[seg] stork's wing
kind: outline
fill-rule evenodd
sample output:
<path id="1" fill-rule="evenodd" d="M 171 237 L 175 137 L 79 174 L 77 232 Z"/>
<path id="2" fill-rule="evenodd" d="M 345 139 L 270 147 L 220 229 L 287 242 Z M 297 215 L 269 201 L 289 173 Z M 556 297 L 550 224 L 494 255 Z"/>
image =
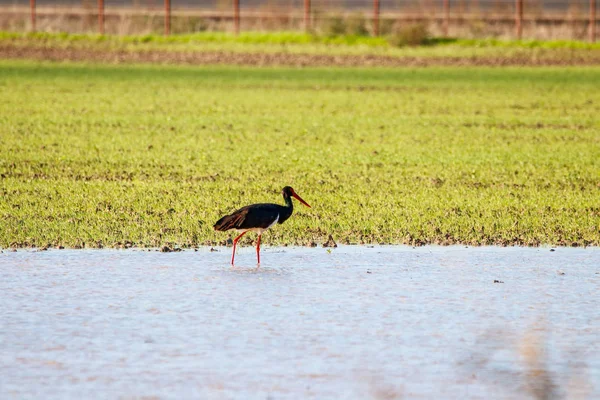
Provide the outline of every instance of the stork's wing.
<path id="1" fill-rule="evenodd" d="M 244 207 L 236 211 L 230 215 L 225 216 L 215 223 L 214 229 L 220 231 L 225 231 L 231 229 L 239 229 L 237 230 L 259 228 L 265 229 L 272 225 L 278 219 L 279 215 L 278 205 L 272 204 L 256 204 Z"/>

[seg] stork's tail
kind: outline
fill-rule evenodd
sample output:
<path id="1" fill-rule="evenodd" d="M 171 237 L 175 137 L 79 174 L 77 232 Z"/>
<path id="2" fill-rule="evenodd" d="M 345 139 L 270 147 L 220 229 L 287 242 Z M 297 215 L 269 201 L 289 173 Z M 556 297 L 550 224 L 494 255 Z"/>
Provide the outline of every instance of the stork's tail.
<path id="1" fill-rule="evenodd" d="M 227 215 L 218 220 L 213 226 L 214 230 L 219 231 L 226 231 L 231 229 L 235 229 L 240 219 L 240 215 L 234 215 Z"/>

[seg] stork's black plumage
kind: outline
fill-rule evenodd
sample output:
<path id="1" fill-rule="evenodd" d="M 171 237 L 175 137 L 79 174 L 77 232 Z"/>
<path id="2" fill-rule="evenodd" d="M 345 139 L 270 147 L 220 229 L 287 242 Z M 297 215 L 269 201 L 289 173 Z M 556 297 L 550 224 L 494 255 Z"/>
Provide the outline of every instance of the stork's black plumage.
<path id="1" fill-rule="evenodd" d="M 283 188 L 282 193 L 285 202 L 285 206 L 269 203 L 265 203 L 255 204 L 243 207 L 234 212 L 219 219 L 213 226 L 216 231 L 225 231 L 234 229 L 242 233 L 235 238 L 233 243 L 232 266 L 234 263 L 235 251 L 238 240 L 248 231 L 254 231 L 258 233 L 257 246 L 256 248 L 258 264 L 260 264 L 260 240 L 262 233 L 276 223 L 280 224 L 286 221 L 293 213 L 293 203 L 291 197 L 295 198 L 308 207 L 311 207 L 305 201 L 296 194 L 293 188 L 287 186 Z"/>

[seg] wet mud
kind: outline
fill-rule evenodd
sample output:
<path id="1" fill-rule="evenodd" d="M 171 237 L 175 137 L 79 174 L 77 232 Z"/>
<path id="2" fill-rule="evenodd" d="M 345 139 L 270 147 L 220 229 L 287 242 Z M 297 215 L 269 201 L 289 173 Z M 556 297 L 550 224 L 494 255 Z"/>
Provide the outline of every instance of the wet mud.
<path id="1" fill-rule="evenodd" d="M 600 52 L 546 51 L 517 53 L 505 56 L 449 57 L 397 57 L 381 55 L 340 55 L 273 53 L 256 53 L 205 51 L 201 52 L 185 51 L 142 50 L 137 51 L 114 49 L 55 48 L 51 47 L 14 45 L 5 43 L 0 45 L 0 59 L 21 59 L 55 61 L 78 61 L 119 64 L 124 63 L 143 63 L 201 65 L 285 66 L 296 67 L 415 67 L 438 66 L 555 66 L 600 65 Z"/>

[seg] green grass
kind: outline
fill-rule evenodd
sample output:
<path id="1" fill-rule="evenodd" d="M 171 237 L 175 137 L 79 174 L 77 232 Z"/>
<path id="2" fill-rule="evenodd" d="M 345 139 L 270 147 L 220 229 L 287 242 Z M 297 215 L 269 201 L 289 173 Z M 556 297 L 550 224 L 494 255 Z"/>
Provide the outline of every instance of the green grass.
<path id="1" fill-rule="evenodd" d="M 528 68 L 322 69 L 203 67 L 109 66 L 0 61 L 0 246 L 110 246 L 128 241 L 138 246 L 158 246 L 169 243 L 190 246 L 220 242 L 229 235 L 212 231 L 212 224 L 222 215 L 251 202 L 281 202 L 280 189 L 289 184 L 313 206 L 310 210 L 298 204 L 292 219 L 265 234 L 264 241 L 271 244 L 304 244 L 326 240 L 329 233 L 340 243 L 449 243 L 518 245 L 600 245 L 600 68 Z"/>
<path id="2" fill-rule="evenodd" d="M 538 41 L 534 40 L 508 41 L 493 39 L 479 39 L 429 38 L 424 46 L 407 46 L 399 48 L 391 45 L 387 37 L 337 36 L 314 35 L 294 32 L 245 32 L 237 36 L 230 33 L 216 32 L 206 32 L 168 36 L 152 35 L 125 36 L 55 33 L 22 33 L 0 32 L 0 42 L 14 46 L 40 46 L 58 48 L 83 48 L 93 50 L 120 50 L 137 51 L 154 50 L 177 51 L 217 51 L 255 53 L 290 53 L 352 55 L 383 55 L 395 57 L 411 57 L 432 58 L 457 57 L 470 58 L 479 57 L 552 56 L 556 58 L 567 59 L 576 55 L 585 56 L 600 51 L 600 43 L 589 43 L 578 41 Z"/>
<path id="3" fill-rule="evenodd" d="M 331 36 L 296 32 L 256 32 L 248 31 L 236 35 L 224 32 L 201 32 L 166 36 L 153 34 L 141 35 L 127 35 L 123 36 L 111 35 L 52 33 L 37 32 L 31 33 L 0 32 L 0 40 L 15 39 L 27 39 L 45 41 L 82 42 L 143 43 L 172 44 L 221 43 L 288 45 L 324 44 L 329 45 L 385 47 L 390 45 L 385 36 L 379 37 L 348 35 Z M 516 40 L 482 39 L 432 38 L 426 41 L 425 47 L 444 46 L 469 47 L 560 48 L 569 49 L 600 49 L 600 43 L 593 43 L 570 40 Z"/>
<path id="4" fill-rule="evenodd" d="M 111 42 L 116 44 L 147 43 L 164 44 L 227 43 L 250 44 L 269 44 L 274 45 L 297 44 L 301 45 L 315 43 L 334 45 L 349 45 L 388 46 L 386 38 L 350 35 L 338 36 L 328 36 L 291 32 L 243 32 L 238 35 L 222 32 L 205 32 L 190 34 L 173 35 L 169 36 L 151 34 L 143 35 L 126 35 L 122 36 L 110 35 L 77 34 L 59 33 L 22 33 L 0 32 L 0 39 L 27 39 L 45 41 L 80 42 Z"/>

